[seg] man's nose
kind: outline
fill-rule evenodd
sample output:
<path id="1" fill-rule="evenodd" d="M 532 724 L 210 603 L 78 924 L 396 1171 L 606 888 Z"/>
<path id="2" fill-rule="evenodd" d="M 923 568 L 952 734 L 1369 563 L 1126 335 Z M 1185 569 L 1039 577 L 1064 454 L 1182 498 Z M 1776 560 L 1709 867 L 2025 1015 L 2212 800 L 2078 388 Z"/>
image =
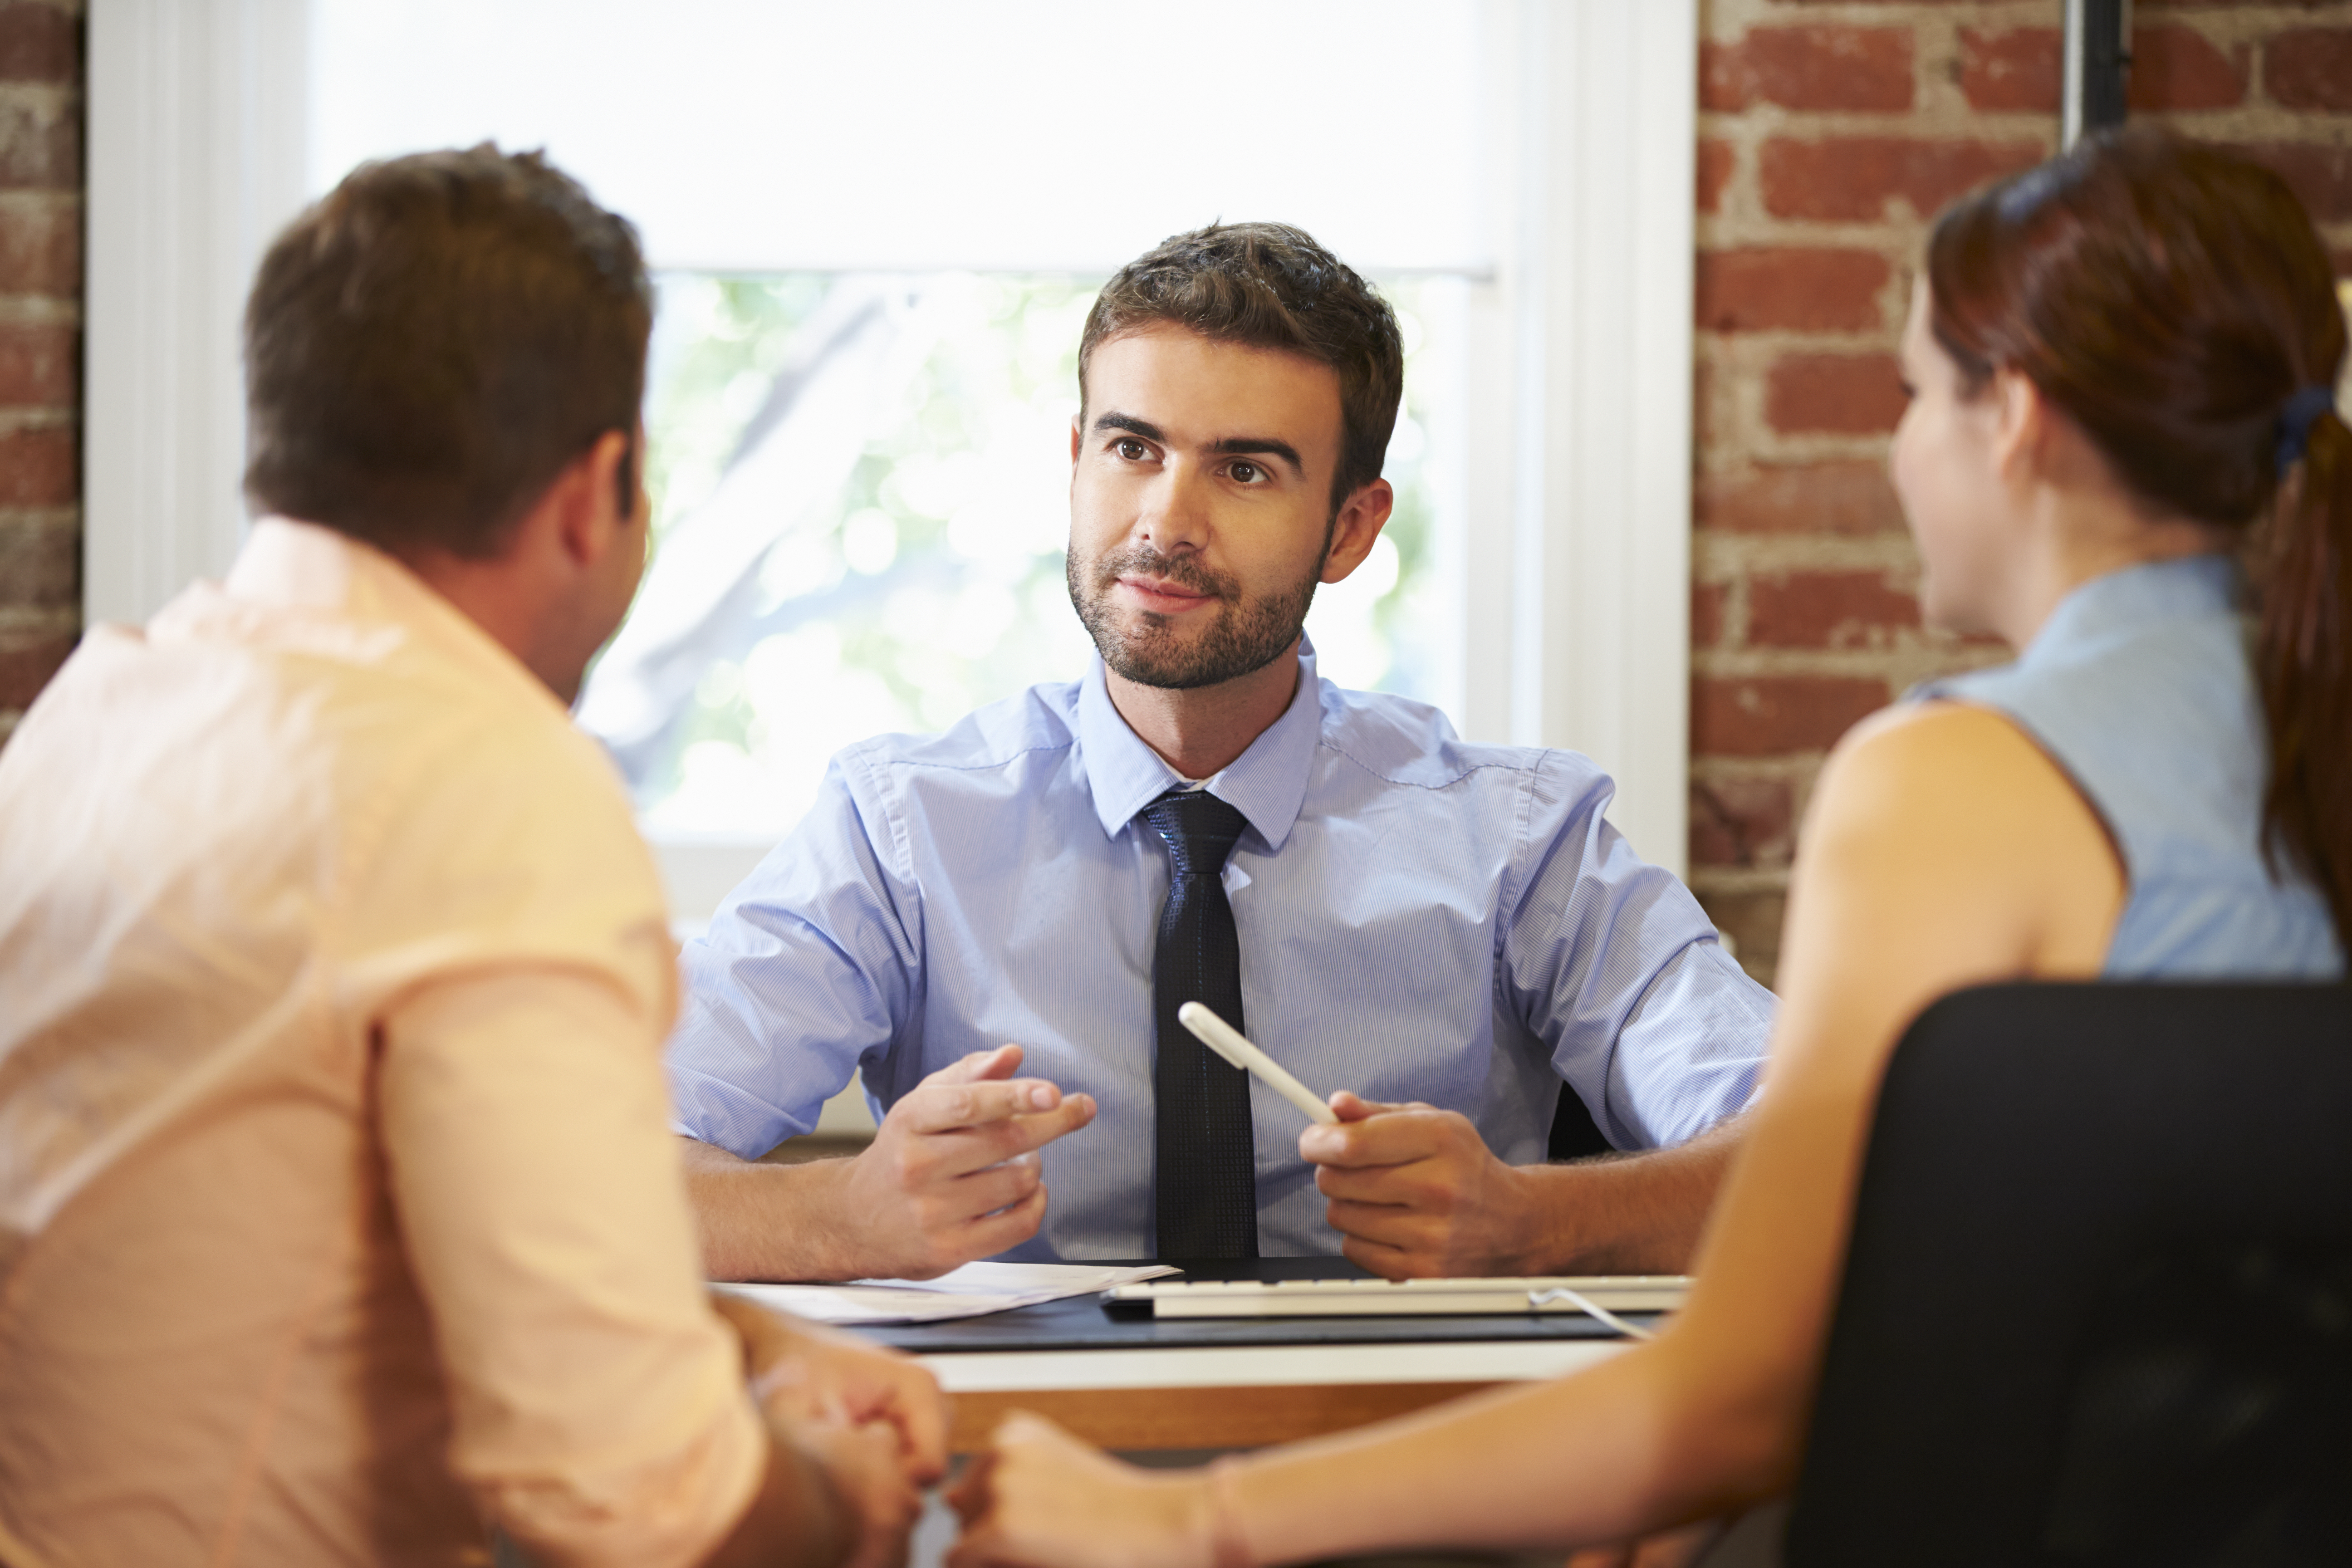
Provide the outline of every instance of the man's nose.
<path id="1" fill-rule="evenodd" d="M 1197 464 L 1181 460 L 1169 462 L 1150 489 L 1139 522 L 1140 536 L 1164 554 L 1205 547 L 1211 530 L 1211 500 L 1208 476 Z"/>

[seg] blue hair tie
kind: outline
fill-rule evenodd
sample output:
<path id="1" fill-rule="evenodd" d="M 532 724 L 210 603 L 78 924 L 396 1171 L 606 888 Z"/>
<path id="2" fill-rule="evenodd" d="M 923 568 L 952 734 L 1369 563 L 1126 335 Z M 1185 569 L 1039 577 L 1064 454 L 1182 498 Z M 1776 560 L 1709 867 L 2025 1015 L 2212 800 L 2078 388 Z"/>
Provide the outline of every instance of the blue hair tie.
<path id="1" fill-rule="evenodd" d="M 2320 416 L 2335 410 L 2335 389 L 2326 384 L 2315 384 L 2300 389 L 2285 403 L 2279 418 L 2279 437 L 2276 451 L 2276 471 L 2281 474 L 2305 456 L 2311 429 Z"/>

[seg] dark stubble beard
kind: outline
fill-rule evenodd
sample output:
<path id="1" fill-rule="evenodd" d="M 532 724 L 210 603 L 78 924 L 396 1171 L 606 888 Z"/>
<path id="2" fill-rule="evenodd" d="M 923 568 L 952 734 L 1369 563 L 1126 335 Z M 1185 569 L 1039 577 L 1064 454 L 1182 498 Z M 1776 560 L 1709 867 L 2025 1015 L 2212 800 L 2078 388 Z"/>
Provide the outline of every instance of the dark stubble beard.
<path id="1" fill-rule="evenodd" d="M 1232 579 L 1210 572 L 1190 557 L 1171 557 L 1139 545 L 1083 564 L 1075 551 L 1068 557 L 1066 574 L 1072 603 L 1108 668 L 1135 684 L 1164 689 L 1188 689 L 1217 685 L 1257 671 L 1282 655 L 1299 637 L 1321 569 L 1321 560 L 1298 584 L 1270 595 L 1248 598 Z M 1131 572 L 1157 577 L 1218 598 L 1223 608 L 1205 633 L 1188 645 L 1177 637 L 1170 616 L 1142 611 L 1124 624 L 1109 600 L 1118 578 Z"/>

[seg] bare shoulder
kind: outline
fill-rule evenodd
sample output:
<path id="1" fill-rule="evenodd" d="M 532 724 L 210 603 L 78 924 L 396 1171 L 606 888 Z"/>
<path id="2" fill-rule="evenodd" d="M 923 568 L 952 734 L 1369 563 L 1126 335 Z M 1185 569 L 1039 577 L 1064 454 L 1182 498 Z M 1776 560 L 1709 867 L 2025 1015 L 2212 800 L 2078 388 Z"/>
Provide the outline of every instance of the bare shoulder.
<path id="1" fill-rule="evenodd" d="M 1958 702 L 1929 702 L 1892 708 L 1855 727 L 1827 759 L 1813 795 L 1805 829 L 1815 860 L 1841 862 L 1862 875 L 1881 900 L 1927 899 L 1981 919 L 2000 908 L 2026 949 L 2064 970 L 2097 963 L 2124 897 L 2124 871 L 2102 820 L 2068 775 L 2020 725 L 1997 710 Z"/>
<path id="2" fill-rule="evenodd" d="M 1940 803 L 1967 802 L 1948 825 L 1952 831 L 1968 836 L 2016 830 L 2024 821 L 2053 815 L 2100 831 L 2095 816 L 2066 774 L 2015 721 L 1995 710 L 1960 702 L 1903 703 L 1856 724 L 1826 761 L 1815 795 L 1817 812 L 1825 809 L 1825 796 L 1850 808 L 1914 818 Z"/>

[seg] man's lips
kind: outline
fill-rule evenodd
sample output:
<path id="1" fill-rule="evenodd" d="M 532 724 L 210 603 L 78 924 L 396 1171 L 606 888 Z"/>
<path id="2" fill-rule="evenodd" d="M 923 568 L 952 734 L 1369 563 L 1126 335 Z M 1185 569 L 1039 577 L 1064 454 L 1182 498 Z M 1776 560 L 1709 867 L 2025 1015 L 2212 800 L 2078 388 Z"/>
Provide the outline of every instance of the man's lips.
<path id="1" fill-rule="evenodd" d="M 1118 586 L 1138 607 L 1160 614 L 1176 614 L 1215 602 L 1216 596 L 1170 580 L 1141 574 L 1121 574 L 1117 581 Z"/>

